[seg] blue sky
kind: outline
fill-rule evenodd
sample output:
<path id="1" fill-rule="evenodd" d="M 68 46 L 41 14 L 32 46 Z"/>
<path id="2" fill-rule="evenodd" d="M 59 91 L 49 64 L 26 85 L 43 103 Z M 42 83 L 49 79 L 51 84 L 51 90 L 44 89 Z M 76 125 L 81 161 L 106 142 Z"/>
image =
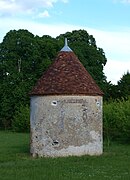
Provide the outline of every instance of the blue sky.
<path id="1" fill-rule="evenodd" d="M 0 42 L 2 42 L 3 38 L 9 30 L 17 29 L 27 29 L 35 35 L 40 35 L 38 36 L 47 35 L 51 35 L 53 38 L 68 31 L 83 29 L 87 30 L 87 32 L 95 37 L 96 41 L 98 47 L 103 48 L 107 58 L 107 63 L 104 69 L 105 74 L 108 80 L 115 84 L 122 76 L 125 73 L 129 70 L 130 72 L 130 7 L 130 0 L 0 0 Z"/>

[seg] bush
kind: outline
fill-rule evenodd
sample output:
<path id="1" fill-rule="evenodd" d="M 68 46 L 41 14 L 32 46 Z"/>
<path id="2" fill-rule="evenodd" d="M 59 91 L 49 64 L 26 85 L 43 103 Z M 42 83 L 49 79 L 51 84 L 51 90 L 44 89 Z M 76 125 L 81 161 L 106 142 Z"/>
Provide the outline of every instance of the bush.
<path id="1" fill-rule="evenodd" d="M 30 112 L 29 107 L 27 104 L 26 106 L 22 105 L 18 108 L 17 109 L 13 118 L 12 125 L 12 129 L 17 132 L 29 132 L 30 126 L 30 122 L 29 124 L 30 120 Z"/>
<path id="2" fill-rule="evenodd" d="M 130 139 L 130 98 L 126 101 L 124 100 L 112 101 L 108 103 L 104 103 L 104 114 L 103 118 L 104 122 L 104 137 L 108 139 L 106 140 L 111 140 L 109 139 L 115 140 L 119 139 L 128 140 L 129 137 Z"/>

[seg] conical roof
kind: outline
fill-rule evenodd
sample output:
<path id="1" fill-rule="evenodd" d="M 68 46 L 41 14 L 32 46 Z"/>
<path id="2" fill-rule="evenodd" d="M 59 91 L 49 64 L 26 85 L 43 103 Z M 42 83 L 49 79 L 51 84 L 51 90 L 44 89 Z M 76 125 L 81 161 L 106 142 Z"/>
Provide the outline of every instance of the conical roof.
<path id="1" fill-rule="evenodd" d="M 99 95 L 103 95 L 103 93 L 97 85 L 91 76 L 86 70 L 72 50 L 68 47 L 67 43 L 65 43 L 65 45 L 58 54 L 55 60 L 51 66 L 48 69 L 37 82 L 33 89 L 31 93 L 31 95 L 88 95 L 92 96 Z"/>

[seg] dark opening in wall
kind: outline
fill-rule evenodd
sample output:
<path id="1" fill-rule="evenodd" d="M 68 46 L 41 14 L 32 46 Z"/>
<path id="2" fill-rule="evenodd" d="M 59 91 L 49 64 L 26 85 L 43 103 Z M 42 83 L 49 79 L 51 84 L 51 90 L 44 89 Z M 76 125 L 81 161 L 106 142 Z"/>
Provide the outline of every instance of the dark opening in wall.
<path id="1" fill-rule="evenodd" d="M 58 145 L 60 143 L 56 140 L 53 140 L 53 141 L 52 145 L 55 146 L 53 145 Z"/>
<path id="2" fill-rule="evenodd" d="M 51 104 L 53 106 L 57 106 L 57 101 L 52 101 Z"/>

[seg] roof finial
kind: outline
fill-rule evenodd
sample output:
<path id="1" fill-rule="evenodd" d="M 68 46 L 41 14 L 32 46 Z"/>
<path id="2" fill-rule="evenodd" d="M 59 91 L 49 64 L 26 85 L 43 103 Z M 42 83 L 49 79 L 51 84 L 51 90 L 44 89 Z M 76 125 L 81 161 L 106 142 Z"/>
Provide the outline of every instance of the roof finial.
<path id="1" fill-rule="evenodd" d="M 61 51 L 72 52 L 72 51 L 69 47 L 68 45 L 67 38 L 65 38 L 65 44 L 63 48 L 62 47 Z"/>
<path id="2" fill-rule="evenodd" d="M 67 38 L 65 38 L 65 46 L 68 46 Z"/>

